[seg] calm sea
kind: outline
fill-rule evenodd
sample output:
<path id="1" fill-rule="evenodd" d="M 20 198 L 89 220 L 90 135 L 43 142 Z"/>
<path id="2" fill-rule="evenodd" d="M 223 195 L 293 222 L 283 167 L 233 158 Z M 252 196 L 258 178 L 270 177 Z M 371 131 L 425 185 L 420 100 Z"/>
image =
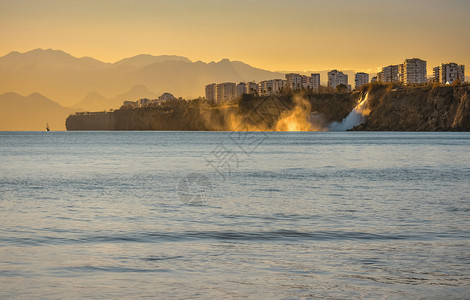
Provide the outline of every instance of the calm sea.
<path id="1" fill-rule="evenodd" d="M 243 133 L 209 132 L 4 132 L 0 134 L 0 299 L 77 299 L 81 298 L 110 299 L 126 298 L 275 299 L 319 298 L 336 299 L 366 298 L 413 299 L 469 298 L 470 292 L 470 133 L 365 133 L 359 132 Z"/>

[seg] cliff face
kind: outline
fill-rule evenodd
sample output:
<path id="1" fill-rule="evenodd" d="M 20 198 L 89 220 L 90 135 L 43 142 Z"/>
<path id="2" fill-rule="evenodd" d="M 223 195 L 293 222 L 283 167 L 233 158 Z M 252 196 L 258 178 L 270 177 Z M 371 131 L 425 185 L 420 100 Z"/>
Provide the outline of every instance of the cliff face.
<path id="1" fill-rule="evenodd" d="M 238 105 L 230 105 L 219 107 L 212 107 L 202 102 L 194 101 L 173 101 L 159 106 L 130 109 L 122 108 L 113 112 L 79 113 L 69 116 L 66 121 L 67 130 L 183 130 L 187 131 L 194 130 L 217 131 L 244 130 L 276 130 L 276 125 L 281 116 L 285 111 L 289 111 L 299 105 L 299 98 L 302 102 L 302 108 L 306 113 L 315 112 L 321 114 L 324 123 L 341 120 L 352 110 L 359 96 L 357 93 L 310 95 L 256 97 L 249 95 L 244 95 Z"/>
<path id="2" fill-rule="evenodd" d="M 224 130 L 225 118 L 234 108 L 232 107 L 213 109 L 203 107 L 197 102 L 193 103 L 175 102 L 167 106 L 161 107 L 129 108 L 123 108 L 110 112 L 83 113 L 79 113 L 69 116 L 66 121 L 66 126 L 67 130 L 179 130 L 183 131 L 198 130 Z"/>
<path id="3" fill-rule="evenodd" d="M 69 130 L 114 130 L 116 122 L 115 116 L 113 113 L 101 112 L 97 112 L 93 113 L 78 113 L 74 115 L 70 115 L 66 120 L 66 129 Z"/>
<path id="4" fill-rule="evenodd" d="M 229 105 L 221 107 L 212 107 L 203 102 L 195 101 L 173 101 L 160 106 L 130 109 L 122 108 L 112 112 L 77 114 L 68 117 L 66 123 L 67 130 L 194 130 L 217 131 L 244 130 L 326 130 L 332 121 L 339 122 L 351 112 L 361 97 L 368 93 L 368 103 L 370 113 L 365 123 L 355 127 L 353 130 L 384 131 L 470 131 L 470 85 L 435 87 L 400 87 L 393 89 L 383 85 L 370 85 L 368 90 L 358 92 L 339 94 L 296 95 L 260 97 L 244 95 L 238 105 Z M 311 112 L 316 112 L 315 119 L 316 127 L 302 127 L 300 123 L 306 120 Z M 284 127 L 278 127 L 281 119 Z"/>
<path id="5" fill-rule="evenodd" d="M 371 91 L 368 100 L 371 111 L 366 122 L 353 129 L 356 130 L 381 131 L 470 131 L 470 85 L 452 87 L 451 86 L 435 87 L 399 88 L 395 90 L 387 90 L 386 88 L 376 91 Z"/>

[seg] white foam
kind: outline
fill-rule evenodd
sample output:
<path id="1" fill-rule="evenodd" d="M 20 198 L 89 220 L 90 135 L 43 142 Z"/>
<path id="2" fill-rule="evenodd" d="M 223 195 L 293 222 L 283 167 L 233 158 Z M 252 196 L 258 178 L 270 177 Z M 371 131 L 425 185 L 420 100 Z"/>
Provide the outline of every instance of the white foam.
<path id="1" fill-rule="evenodd" d="M 334 122 L 330 124 L 329 129 L 331 131 L 344 131 L 348 130 L 365 122 L 370 111 L 367 107 L 368 93 L 359 102 L 353 110 L 340 122 Z"/>

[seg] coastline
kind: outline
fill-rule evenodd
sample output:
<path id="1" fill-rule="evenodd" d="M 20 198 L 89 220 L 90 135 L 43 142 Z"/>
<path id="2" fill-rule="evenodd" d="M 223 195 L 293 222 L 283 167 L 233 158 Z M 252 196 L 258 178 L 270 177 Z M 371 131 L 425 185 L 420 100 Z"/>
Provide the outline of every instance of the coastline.
<path id="1" fill-rule="evenodd" d="M 181 131 L 287 131 L 291 128 L 279 126 L 279 122 L 287 118 L 289 122 L 299 123 L 306 117 L 312 126 L 302 126 L 296 123 L 292 131 L 326 131 L 333 122 L 340 122 L 352 112 L 358 102 L 367 95 L 367 106 L 369 113 L 361 123 L 346 129 L 356 131 L 470 131 L 470 85 L 450 86 L 428 86 L 410 87 L 376 84 L 369 84 L 357 91 L 345 93 L 311 94 L 300 93 L 266 96 L 243 95 L 239 102 L 216 106 L 200 100 L 186 101 L 174 100 L 161 105 L 136 108 L 122 107 L 116 111 L 103 112 L 77 113 L 68 117 L 66 121 L 67 131 L 84 130 L 158 130 Z"/>

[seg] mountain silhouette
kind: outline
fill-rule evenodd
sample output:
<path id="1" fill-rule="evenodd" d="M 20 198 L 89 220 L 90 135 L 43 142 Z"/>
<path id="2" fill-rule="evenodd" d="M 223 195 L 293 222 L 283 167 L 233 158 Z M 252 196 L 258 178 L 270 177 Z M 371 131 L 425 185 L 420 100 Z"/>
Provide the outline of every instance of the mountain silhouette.
<path id="1" fill-rule="evenodd" d="M 189 59 L 185 57 L 173 55 L 165 55 L 155 56 L 147 54 L 142 54 L 132 57 L 123 59 L 119 61 L 114 63 L 115 66 L 124 66 L 143 67 L 155 63 L 166 61 L 179 61 L 191 63 Z"/>
<path id="2" fill-rule="evenodd" d="M 100 111 L 120 107 L 124 100 L 137 100 L 141 98 L 156 98 L 164 92 L 170 92 L 176 96 L 190 99 L 204 96 L 204 86 L 210 83 L 250 81 L 258 81 L 285 77 L 283 73 L 266 71 L 241 62 L 224 59 L 218 62 L 207 63 L 200 61 L 194 62 L 182 56 L 168 55 L 155 56 L 147 54 L 143 54 L 123 59 L 114 63 L 106 63 L 90 57 L 77 58 L 61 50 L 45 49 L 37 49 L 22 53 L 14 51 L 0 58 L 0 130 L 43 130 L 47 121 L 52 130 L 63 130 L 66 117 L 75 111 Z M 25 97 L 20 95 L 30 95 Z"/>
<path id="3" fill-rule="evenodd" d="M 110 65 L 89 57 L 76 58 L 65 52 L 58 50 L 46 49 L 48 50 L 36 49 L 25 53 L 21 53 L 14 51 L 0 58 L 0 66 L 1 70 L 5 69 L 5 71 L 11 70 L 24 71 L 28 69 L 31 71 L 42 71 L 46 70 L 55 71 L 63 70 L 74 71 L 89 71 L 102 69 Z"/>
<path id="4" fill-rule="evenodd" d="M 64 107 L 38 93 L 33 93 L 25 97 L 15 93 L 6 93 L 1 95 L 0 96 L 0 130 L 4 131 L 15 130 L 45 130 L 46 124 L 49 123 L 51 130 L 65 130 L 65 118 L 76 110 Z"/>
<path id="5" fill-rule="evenodd" d="M 101 99 L 89 93 L 97 93 L 108 99 L 114 99 L 117 95 L 126 93 L 134 87 L 142 85 L 158 95 L 168 91 L 178 97 L 193 98 L 204 96 L 204 86 L 210 83 L 250 81 L 258 81 L 279 78 L 284 78 L 284 74 L 255 68 L 244 63 L 225 59 L 218 62 L 205 63 L 200 61 L 194 62 L 184 57 L 169 55 L 156 56 L 148 55 L 139 55 L 121 60 L 115 63 L 105 63 L 89 57 L 77 58 L 60 50 L 42 49 L 37 49 L 24 53 L 12 52 L 0 58 L 0 93 L 13 92 L 21 94 L 30 94 L 36 92 L 56 100 L 60 105 L 77 107 L 84 101 L 90 102 Z"/>
<path id="6" fill-rule="evenodd" d="M 116 109 L 122 106 L 123 102 L 127 100 L 129 101 L 133 101 L 144 98 L 153 99 L 157 98 L 159 95 L 148 90 L 145 86 L 141 85 L 136 85 L 127 92 L 119 95 L 117 95 L 113 98 L 108 98 L 96 92 L 92 92 L 87 95 L 81 102 L 72 107 L 79 111 L 99 111 L 111 109 Z"/>

